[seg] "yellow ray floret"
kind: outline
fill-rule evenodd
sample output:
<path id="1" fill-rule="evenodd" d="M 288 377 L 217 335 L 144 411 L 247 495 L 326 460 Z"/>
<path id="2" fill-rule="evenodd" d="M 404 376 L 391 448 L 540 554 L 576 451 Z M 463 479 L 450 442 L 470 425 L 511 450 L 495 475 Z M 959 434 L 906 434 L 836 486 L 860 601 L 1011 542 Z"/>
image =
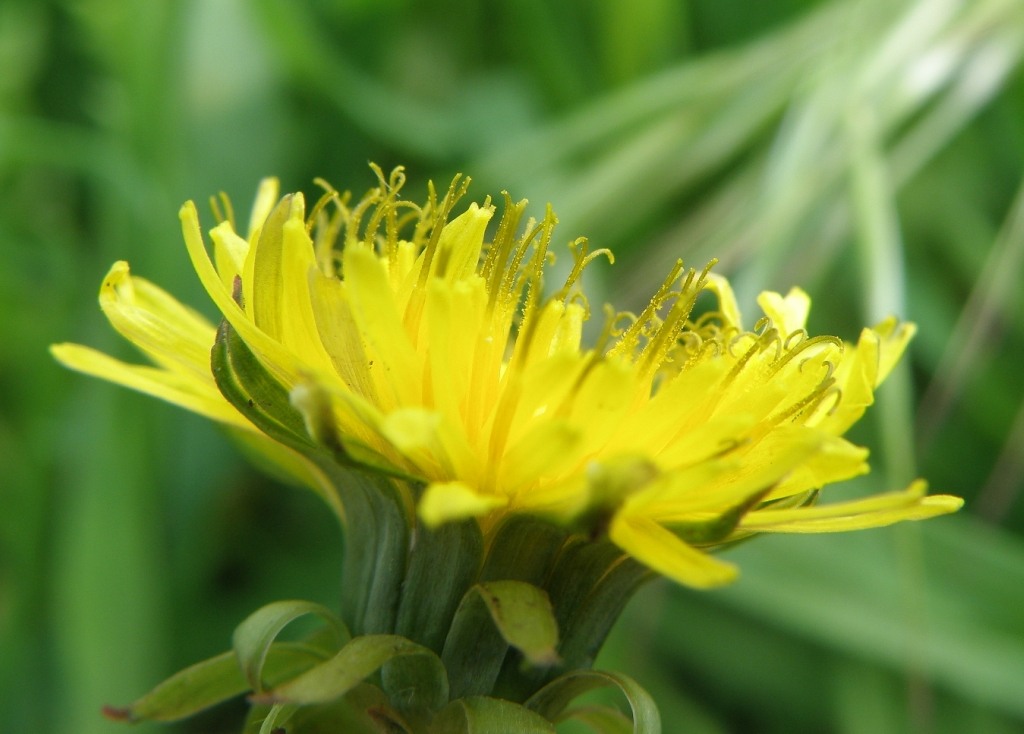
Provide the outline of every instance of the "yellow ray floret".
<path id="1" fill-rule="evenodd" d="M 401 199 L 402 169 L 387 178 L 376 168 L 380 184 L 355 205 L 331 189 L 308 211 L 301 193 L 279 198 L 276 180 L 264 181 L 244 237 L 228 216 L 209 232 L 210 252 L 191 202 L 180 211 L 186 246 L 200 279 L 221 314 L 305 419 L 310 441 L 336 441 L 353 455 L 370 455 L 376 468 L 416 481 L 419 519 L 429 525 L 476 517 L 486 532 L 508 513 L 531 513 L 606 536 L 647 566 L 684 584 L 703 587 L 726 583 L 736 575 L 732 567 L 708 555 L 709 549 L 755 532 L 825 532 L 877 526 L 952 512 L 961 505 L 957 497 L 926 496 L 921 482 L 902 492 L 833 505 L 814 506 L 821 486 L 867 472 L 866 452 L 841 437 L 866 409 L 913 334 L 912 326 L 890 320 L 864 331 L 855 345 L 805 331 L 811 299 L 800 289 L 759 296 L 763 317 L 747 331 L 727 280 L 709 271 L 675 267 L 640 315 L 608 313 L 598 344 L 584 347 L 581 334 L 590 309 L 578 283 L 585 266 L 605 251 L 590 252 L 584 239 L 571 243 L 573 266 L 560 288 L 547 284 L 555 216 L 523 222 L 526 203 L 505 198 L 500 217 L 489 200 L 452 215 L 469 182 L 457 177 L 443 197 L 432 190 L 422 206 Z M 231 426 L 258 433 L 250 419 L 220 395 L 209 362 L 215 327 L 118 262 L 101 287 L 101 305 L 114 327 L 143 351 L 156 367 L 129 366 L 80 346 L 58 345 L 53 354 L 69 366 L 163 398 Z M 695 304 L 706 291 L 718 305 L 696 316 Z"/>

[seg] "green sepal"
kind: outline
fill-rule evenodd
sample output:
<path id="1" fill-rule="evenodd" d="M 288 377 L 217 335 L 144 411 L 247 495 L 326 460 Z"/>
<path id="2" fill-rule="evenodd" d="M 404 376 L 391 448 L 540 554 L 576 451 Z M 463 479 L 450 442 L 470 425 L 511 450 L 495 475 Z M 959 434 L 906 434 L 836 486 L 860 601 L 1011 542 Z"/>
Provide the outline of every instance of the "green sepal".
<path id="1" fill-rule="evenodd" d="M 172 722 L 180 720 L 252 690 L 239 667 L 234 651 L 229 651 L 191 666 L 177 673 L 158 685 L 151 691 L 125 708 L 106 707 L 105 712 L 108 717 L 119 720 Z M 288 680 L 312 668 L 327 657 L 315 648 L 303 643 L 275 643 L 268 650 L 263 668 L 263 675 L 268 682 L 275 684 Z"/>
<path id="2" fill-rule="evenodd" d="M 437 655 L 427 648 L 395 635 L 369 635 L 353 638 L 333 657 L 275 688 L 252 697 L 255 703 L 272 704 L 276 703 L 317 704 L 333 702 L 343 696 L 377 671 L 387 662 L 406 656 L 418 656 L 420 664 L 427 667 L 430 673 L 417 676 L 419 687 L 417 691 L 418 701 L 429 702 L 431 708 L 437 710 L 447 703 L 449 690 L 447 674 Z"/>
<path id="3" fill-rule="evenodd" d="M 404 474 L 388 464 L 376 451 L 348 436 L 344 440 L 337 434 L 332 419 L 323 417 L 329 412 L 329 401 L 319 401 L 314 414 L 305 413 L 296 406 L 291 392 L 271 374 L 229 322 L 224 319 L 218 328 L 214 345 L 211 351 L 211 370 L 218 388 L 229 402 L 267 436 L 313 460 L 322 468 L 325 463 L 377 473 L 413 481 L 413 477 Z M 241 301 L 240 282 L 236 281 L 235 299 Z M 311 435 L 309 417 L 316 424 L 316 435 Z"/>
<path id="4" fill-rule="evenodd" d="M 283 385 L 272 379 L 231 325 L 225 320 L 220 324 L 211 354 L 211 370 L 218 389 L 225 398 L 231 404 L 266 436 L 302 456 L 312 460 L 319 451 L 306 432 L 302 417 L 290 404 L 288 394 Z M 337 485 L 332 490 L 317 483 L 310 486 L 331 508 L 340 519 L 345 514 Z"/>
<path id="5" fill-rule="evenodd" d="M 381 686 L 392 706 L 408 721 L 420 725 L 429 722 L 438 711 L 449 702 L 447 672 L 442 676 L 439 668 L 431 664 L 425 664 L 420 656 L 407 655 L 393 658 L 384 663 L 380 670 Z"/>
<path id="6" fill-rule="evenodd" d="M 218 387 L 227 400 L 269 437 L 294 450 L 314 463 L 330 481 L 333 493 L 321 486 L 316 489 L 339 515 L 345 517 L 346 543 L 343 570 L 344 593 L 342 615 L 353 634 L 390 633 L 394 628 L 401 584 L 404 576 L 412 501 L 397 482 L 382 475 L 374 468 L 365 468 L 348 455 L 338 441 L 329 446 L 318 444 L 309 437 L 303 415 L 291 403 L 287 389 L 271 375 L 229 323 L 225 321 L 220 325 L 211 355 L 211 366 Z"/>
<path id="7" fill-rule="evenodd" d="M 554 680 L 532 696 L 525 702 L 525 706 L 550 720 L 562 720 L 572 713 L 563 716 L 572 700 L 592 690 L 607 687 L 618 688 L 625 696 L 632 711 L 632 734 L 661 734 L 661 720 L 654 700 L 635 680 L 621 673 L 587 670 L 578 670 L 566 674 Z"/>
<path id="8" fill-rule="evenodd" d="M 343 472 L 335 471 L 336 481 L 343 491 L 343 499 L 346 512 L 345 543 L 342 572 L 342 617 L 355 635 L 390 634 L 395 628 L 408 557 L 410 529 L 407 511 L 399 489 L 394 479 L 352 470 Z"/>
<path id="9" fill-rule="evenodd" d="M 563 546 L 545 586 L 549 592 L 558 628 L 561 632 L 558 652 L 562 659 L 562 665 L 552 670 L 523 668 L 511 657 L 505 661 L 492 689 L 498 695 L 511 700 L 522 701 L 560 672 L 589 668 L 626 603 L 643 581 L 652 575 L 647 569 L 623 554 L 618 547 L 606 541 L 594 541 L 579 535 L 570 537 Z"/>
<path id="10" fill-rule="evenodd" d="M 340 619 L 324 606 L 313 602 L 296 600 L 271 602 L 253 613 L 237 626 L 233 634 L 233 647 L 240 667 L 251 689 L 258 693 L 263 691 L 262 672 L 268 651 L 279 633 L 291 622 L 300 617 L 311 614 L 318 616 L 325 621 L 333 632 L 334 643 L 332 647 L 337 650 L 352 637 Z"/>
<path id="11" fill-rule="evenodd" d="M 507 516 L 496 530 L 480 575 L 481 581 L 511 580 L 522 581 L 542 587 L 550 571 L 551 564 L 565 541 L 567 534 L 565 530 L 543 519 L 529 515 L 513 513 Z"/>
<path id="12" fill-rule="evenodd" d="M 289 391 L 269 373 L 226 319 L 221 322 L 211 354 L 211 369 L 218 388 L 227 400 L 258 428 L 269 437 L 306 455 L 315 452 L 317 447 L 308 435 L 302 414 L 291 405 Z"/>
<path id="13" fill-rule="evenodd" d="M 413 639 L 440 654 L 454 614 L 467 589 L 476 578 L 480 567 L 483 549 L 483 540 L 478 521 L 472 520 L 446 524 L 431 530 L 421 524 L 415 529 L 395 627 L 396 634 Z"/>
<path id="14" fill-rule="evenodd" d="M 637 588 L 651 574 L 644 567 L 627 556 L 616 546 L 607 541 L 593 542 L 577 536 L 566 544 L 546 585 L 550 592 L 559 628 L 564 631 L 559 649 L 566 670 L 589 668 L 622 610 Z"/>
<path id="15" fill-rule="evenodd" d="M 520 651 L 531 666 L 547 668 L 557 663 L 558 628 L 547 594 L 533 585 L 518 581 L 493 581 L 475 585 L 467 592 L 455 614 L 442 654 L 451 679 L 453 696 L 457 698 L 488 693 L 492 690 L 510 646 Z"/>
<path id="16" fill-rule="evenodd" d="M 542 716 L 519 705 L 505 700 L 481 696 L 475 696 L 454 701 L 438 715 L 429 730 L 431 734 L 555 734 L 554 725 Z"/>

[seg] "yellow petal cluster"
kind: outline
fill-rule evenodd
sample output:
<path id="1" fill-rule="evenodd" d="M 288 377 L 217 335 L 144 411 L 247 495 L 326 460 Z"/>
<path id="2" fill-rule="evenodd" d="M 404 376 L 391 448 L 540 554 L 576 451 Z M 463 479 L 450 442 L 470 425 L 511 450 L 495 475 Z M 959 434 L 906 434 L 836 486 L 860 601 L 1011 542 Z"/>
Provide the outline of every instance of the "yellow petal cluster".
<path id="1" fill-rule="evenodd" d="M 192 202 L 180 210 L 185 242 L 198 276 L 221 313 L 305 415 L 314 439 L 323 422 L 355 457 L 421 483 L 417 513 L 428 526 L 475 516 L 486 532 L 508 513 L 533 513 L 607 537 L 643 564 L 684 584 L 707 587 L 731 581 L 736 570 L 706 552 L 716 546 L 759 532 L 828 532 L 879 526 L 956 511 L 962 502 L 953 496 L 927 496 L 920 481 L 903 491 L 844 503 L 815 505 L 821 486 L 867 472 L 867 452 L 841 437 L 862 414 L 910 339 L 914 327 L 891 320 L 864 330 L 856 344 L 805 332 L 810 298 L 801 290 L 759 296 L 763 316 L 748 332 L 726 279 L 677 264 L 641 314 L 608 312 L 596 346 L 581 343 L 590 308 L 578 287 L 581 273 L 595 256 L 581 239 L 571 244 L 573 267 L 559 289 L 547 283 L 555 215 L 523 222 L 526 202 L 506 200 L 498 222 L 490 200 L 451 215 L 468 182 L 457 178 L 442 198 L 433 189 L 423 206 L 399 198 L 404 174 L 400 168 L 354 205 L 331 189 L 309 212 L 300 193 L 279 198 L 277 180 L 263 181 L 244 237 L 229 215 L 210 231 L 208 249 Z M 54 354 L 68 366 L 157 396 L 231 426 L 255 433 L 255 427 L 220 395 L 209 366 L 215 327 L 119 262 L 101 285 L 100 304 L 115 329 L 139 347 L 156 366 L 129 365 L 79 345 L 55 345 Z"/>

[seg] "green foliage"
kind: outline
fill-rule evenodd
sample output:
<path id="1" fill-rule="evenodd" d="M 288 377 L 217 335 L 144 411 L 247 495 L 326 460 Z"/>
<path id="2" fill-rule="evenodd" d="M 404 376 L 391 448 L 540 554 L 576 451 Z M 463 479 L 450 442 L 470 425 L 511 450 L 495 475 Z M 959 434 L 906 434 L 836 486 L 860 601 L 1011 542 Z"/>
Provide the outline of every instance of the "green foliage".
<path id="1" fill-rule="evenodd" d="M 270 598 L 309 598 L 338 609 L 340 540 L 327 510 L 312 497 L 269 485 L 203 420 L 61 371 L 45 353 L 48 343 L 75 339 L 118 351 L 97 309 L 86 309 L 111 262 L 120 258 L 209 314 L 182 247 L 174 215 L 182 201 L 224 191 L 244 203 L 261 175 L 280 174 L 286 189 L 312 189 L 314 175 L 360 190 L 373 182 L 365 163 L 406 164 L 414 187 L 465 170 L 478 197 L 505 189 L 560 212 L 562 238 L 583 234 L 620 255 L 614 279 L 588 285 L 595 308 L 605 299 L 638 308 L 677 256 L 698 267 L 714 255 L 736 284 L 749 319 L 757 290 L 801 284 L 815 297 L 812 329 L 854 336 L 859 325 L 893 309 L 920 324 L 910 365 L 881 392 L 874 422 L 855 437 L 874 447 L 873 488 L 900 486 L 912 472 L 970 501 L 961 517 L 845 538 L 771 538 L 734 550 L 744 573 L 736 587 L 706 595 L 658 586 L 641 591 L 599 664 L 628 672 L 655 695 L 667 731 L 1016 731 L 1024 724 L 1020 571 L 1024 566 L 1024 382 L 1024 295 L 1016 286 L 1024 257 L 1021 202 L 1024 8 L 1017 0 L 838 0 L 749 4 L 706 0 L 625 2 L 375 2 L 11 0 L 0 9 L 0 342 L 0 678 L 6 727 L 16 731 L 99 733 L 125 731 L 99 715 L 102 705 L 132 700 L 170 673 L 227 647 L 235 622 Z M 610 699 L 566 714 L 559 731 L 622 730 Z M 244 712 L 228 703 L 177 731 L 236 731 Z M 494 704 L 482 699 L 451 714 L 469 730 Z M 389 586 L 345 617 L 366 621 L 376 600 L 400 593 Z M 430 627 L 432 612 L 406 609 L 406 624 Z M 557 618 L 573 601 L 552 599 Z"/>

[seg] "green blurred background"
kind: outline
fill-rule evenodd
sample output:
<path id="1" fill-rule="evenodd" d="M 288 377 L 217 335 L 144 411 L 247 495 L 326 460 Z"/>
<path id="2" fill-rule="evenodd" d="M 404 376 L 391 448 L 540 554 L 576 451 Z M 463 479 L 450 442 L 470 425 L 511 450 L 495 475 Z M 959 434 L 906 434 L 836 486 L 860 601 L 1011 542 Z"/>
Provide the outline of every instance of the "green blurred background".
<path id="1" fill-rule="evenodd" d="M 126 703 L 173 670 L 227 648 L 232 627 L 262 602 L 293 596 L 337 603 L 340 535 L 312 495 L 279 486 L 255 471 L 214 427 L 173 407 L 59 369 L 46 352 L 48 343 L 73 339 L 129 356 L 94 305 L 99 281 L 117 258 L 213 316 L 187 261 L 175 218 L 180 202 L 226 190 L 244 212 L 261 175 L 278 174 L 287 190 L 313 191 L 314 175 L 360 194 L 374 183 L 366 162 L 408 166 L 411 196 L 461 170 L 473 176 L 476 198 L 502 191 L 555 205 L 563 242 L 581 233 L 618 254 L 618 264 L 588 271 L 591 301 L 638 307 L 678 256 L 699 267 L 714 255 L 735 283 L 749 319 L 757 291 L 803 285 L 815 297 L 810 330 L 855 337 L 860 326 L 893 311 L 921 325 L 911 355 L 852 438 L 873 447 L 873 475 L 832 495 L 900 487 L 915 475 L 968 500 L 967 509 L 951 519 L 845 536 L 766 538 L 735 550 L 742 580 L 722 592 L 696 593 L 656 582 L 639 594 L 606 650 L 602 665 L 628 670 L 658 697 L 667 732 L 1018 732 L 1024 729 L 1024 298 L 1018 285 L 1024 272 L 1024 5 L 1017 0 L 562 0 L 435 0 L 2 0 L 0 20 L 0 715 L 5 730 L 41 734 L 127 731 L 98 716 L 103 703 Z M 225 709 L 174 731 L 226 733 L 237 710 Z"/>

